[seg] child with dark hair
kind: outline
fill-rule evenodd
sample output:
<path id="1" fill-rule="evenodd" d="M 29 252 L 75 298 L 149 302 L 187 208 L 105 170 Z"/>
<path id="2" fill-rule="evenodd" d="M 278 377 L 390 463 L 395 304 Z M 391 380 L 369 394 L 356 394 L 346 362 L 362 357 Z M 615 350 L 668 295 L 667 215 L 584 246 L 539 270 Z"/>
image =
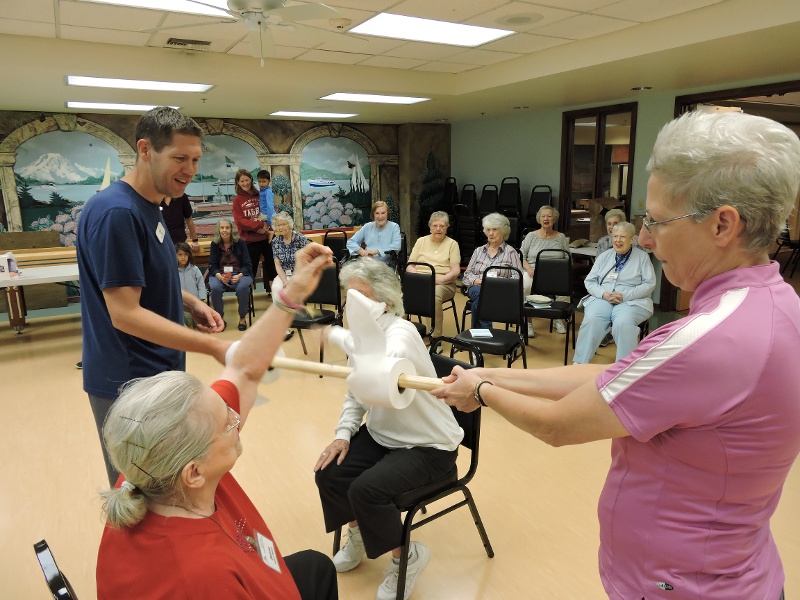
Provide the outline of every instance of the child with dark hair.
<path id="1" fill-rule="evenodd" d="M 180 277 L 181 289 L 204 301 L 206 297 L 206 289 L 203 280 L 203 276 L 200 270 L 194 263 L 193 254 L 190 246 L 185 242 L 178 242 L 175 245 L 179 276 Z M 195 328 L 196 324 L 192 316 L 189 312 L 184 312 L 184 322 L 187 327 Z"/>

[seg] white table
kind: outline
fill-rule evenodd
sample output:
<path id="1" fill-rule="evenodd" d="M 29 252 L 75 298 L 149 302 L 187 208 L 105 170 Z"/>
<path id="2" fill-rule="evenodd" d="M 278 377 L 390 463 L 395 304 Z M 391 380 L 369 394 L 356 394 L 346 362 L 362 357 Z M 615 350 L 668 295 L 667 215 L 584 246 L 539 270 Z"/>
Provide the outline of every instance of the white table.
<path id="1" fill-rule="evenodd" d="M 597 246 L 584 246 L 586 247 L 574 248 L 570 248 L 569 250 L 571 254 L 575 255 L 586 256 L 590 258 L 593 262 L 598 255 L 598 251 Z"/>
<path id="2" fill-rule="evenodd" d="M 0 287 L 5 289 L 8 307 L 10 324 L 20 335 L 24 329 L 27 312 L 23 290 L 23 286 L 50 283 L 61 283 L 79 280 L 78 264 L 66 264 L 54 266 L 22 268 L 20 276 L 8 278 L 0 278 Z"/>

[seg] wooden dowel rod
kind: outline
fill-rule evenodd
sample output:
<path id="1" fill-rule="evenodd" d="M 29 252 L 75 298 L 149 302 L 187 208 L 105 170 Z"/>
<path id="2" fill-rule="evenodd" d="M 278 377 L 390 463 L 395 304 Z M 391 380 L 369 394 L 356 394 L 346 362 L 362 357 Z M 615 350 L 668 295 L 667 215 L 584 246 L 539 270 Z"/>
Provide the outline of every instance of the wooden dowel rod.
<path id="1" fill-rule="evenodd" d="M 276 368 L 344 379 L 351 374 L 351 367 L 337 366 L 328 364 L 276 356 L 272 362 L 272 367 Z M 444 382 L 440 379 L 413 375 L 405 375 L 401 374 L 397 383 L 397 387 L 429 391 L 443 386 Z"/>

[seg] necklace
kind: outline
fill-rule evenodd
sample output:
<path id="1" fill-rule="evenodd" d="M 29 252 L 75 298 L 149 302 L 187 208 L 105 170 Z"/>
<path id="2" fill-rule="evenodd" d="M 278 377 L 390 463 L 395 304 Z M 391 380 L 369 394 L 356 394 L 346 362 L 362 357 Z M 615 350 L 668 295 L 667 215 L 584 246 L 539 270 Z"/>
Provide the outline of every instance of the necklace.
<path id="1" fill-rule="evenodd" d="M 234 538 L 222 525 L 222 524 L 210 515 L 206 515 L 181 505 L 174 504 L 170 505 L 154 501 L 153 502 L 162 506 L 175 507 L 209 520 L 215 523 L 225 535 L 245 552 L 254 552 L 256 547 L 256 540 L 252 537 L 244 534 L 244 530 L 246 523 L 246 519 L 235 520 L 231 517 L 223 507 L 222 510 L 233 523 L 236 530 L 236 537 Z"/>

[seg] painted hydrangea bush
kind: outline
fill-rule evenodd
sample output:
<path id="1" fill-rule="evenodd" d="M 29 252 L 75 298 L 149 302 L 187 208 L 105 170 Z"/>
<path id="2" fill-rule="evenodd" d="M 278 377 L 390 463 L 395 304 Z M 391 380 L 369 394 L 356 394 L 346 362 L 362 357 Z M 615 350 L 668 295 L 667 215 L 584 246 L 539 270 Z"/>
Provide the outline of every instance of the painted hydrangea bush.
<path id="1" fill-rule="evenodd" d="M 36 220 L 31 223 L 31 230 L 36 231 L 50 230 L 59 232 L 60 243 L 64 246 L 75 246 L 78 221 L 83 205 L 72 206 L 72 209 L 67 213 L 58 214 L 54 222 L 50 217 L 42 217 Z"/>
<path id="2" fill-rule="evenodd" d="M 348 227 L 354 224 L 363 222 L 363 214 L 361 209 L 356 208 L 349 202 L 343 204 L 338 197 L 323 197 L 312 204 L 307 205 L 303 212 L 304 220 L 304 229 L 322 229 L 344 227 Z"/>

